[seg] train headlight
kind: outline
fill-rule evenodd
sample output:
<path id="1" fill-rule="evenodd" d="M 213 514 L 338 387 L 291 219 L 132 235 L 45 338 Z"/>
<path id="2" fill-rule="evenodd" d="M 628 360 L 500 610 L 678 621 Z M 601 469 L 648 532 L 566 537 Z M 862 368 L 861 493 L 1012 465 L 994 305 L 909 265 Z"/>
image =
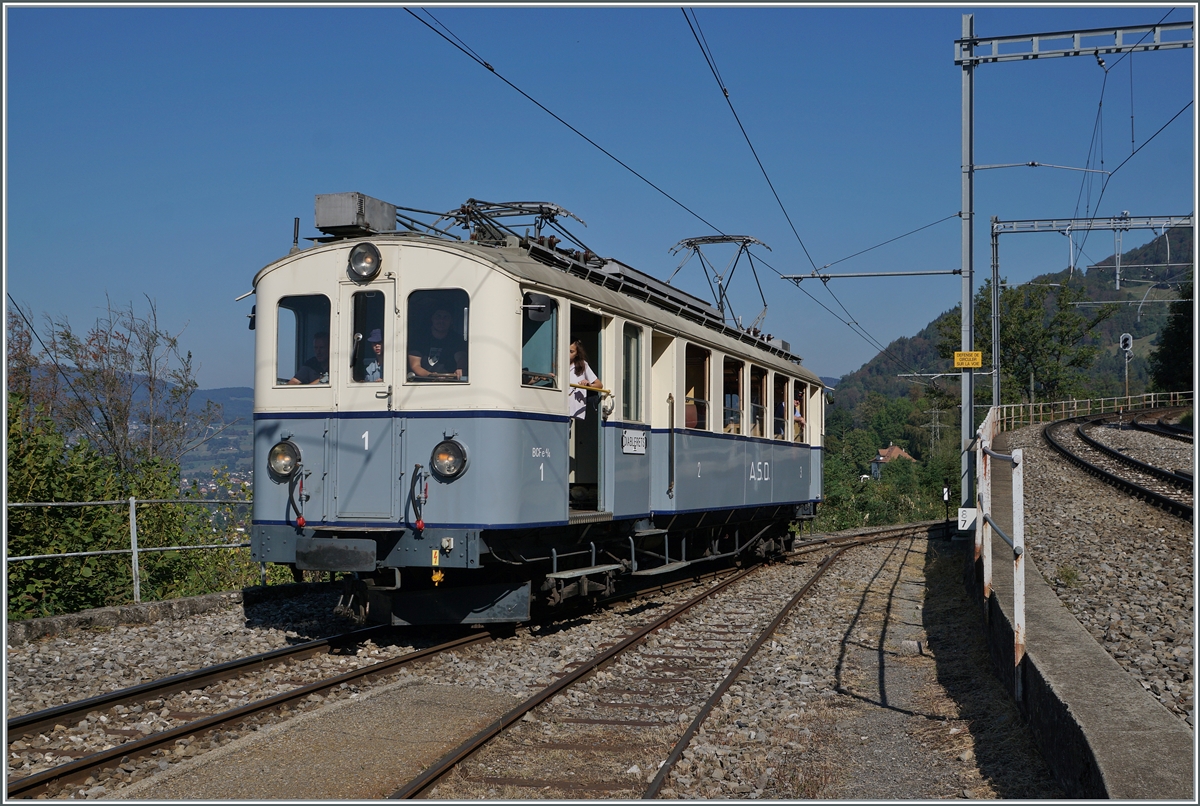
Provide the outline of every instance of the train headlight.
<path id="1" fill-rule="evenodd" d="M 381 264 L 381 253 L 375 245 L 367 242 L 362 242 L 353 247 L 349 255 L 349 271 L 353 279 L 365 282 L 376 276 L 379 272 Z"/>
<path id="2" fill-rule="evenodd" d="M 299 467 L 301 456 L 298 448 L 291 440 L 285 439 L 275 444 L 270 450 L 268 457 L 268 467 L 272 474 L 279 478 L 284 479 L 290 478 Z"/>
<path id="3" fill-rule="evenodd" d="M 452 479 L 460 475 L 466 468 L 467 460 L 465 448 L 455 440 L 444 440 L 435 447 L 431 456 L 430 463 L 431 469 L 440 477 L 446 479 Z"/>

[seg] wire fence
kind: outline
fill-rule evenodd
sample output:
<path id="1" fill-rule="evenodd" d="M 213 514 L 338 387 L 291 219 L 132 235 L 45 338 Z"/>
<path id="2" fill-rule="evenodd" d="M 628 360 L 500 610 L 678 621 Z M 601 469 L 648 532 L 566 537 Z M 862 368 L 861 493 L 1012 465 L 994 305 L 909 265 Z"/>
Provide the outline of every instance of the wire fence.
<path id="1" fill-rule="evenodd" d="M 139 547 L 138 540 L 137 507 L 141 505 L 173 504 L 219 506 L 225 505 L 249 506 L 253 501 L 238 499 L 139 499 L 131 498 L 118 500 L 81 502 L 30 502 L 6 503 L 6 507 L 11 509 L 32 508 L 69 508 L 99 506 L 128 506 L 129 516 L 129 548 L 14 556 L 8 556 L 6 542 L 6 573 L 8 563 L 38 560 L 85 557 L 127 554 L 131 555 L 133 594 L 134 603 L 141 601 L 139 556 L 144 553 L 158 552 L 248 548 L 249 542 L 225 542 L 187 545 Z M 265 573 L 262 580 L 265 585 Z"/>

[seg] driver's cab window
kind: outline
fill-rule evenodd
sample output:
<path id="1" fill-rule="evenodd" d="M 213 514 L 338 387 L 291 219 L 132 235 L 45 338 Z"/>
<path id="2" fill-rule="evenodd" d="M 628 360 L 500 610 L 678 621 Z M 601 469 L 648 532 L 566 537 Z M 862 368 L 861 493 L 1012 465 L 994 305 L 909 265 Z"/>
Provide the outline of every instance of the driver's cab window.
<path id="1" fill-rule="evenodd" d="M 408 302 L 407 364 L 407 377 L 410 382 L 464 382 L 468 380 L 469 310 L 469 297 L 466 291 L 459 289 L 440 289 L 412 292 Z"/>
<path id="2" fill-rule="evenodd" d="M 549 296 L 531 293 L 525 293 L 522 302 L 522 358 L 521 381 L 522 385 L 549 388 L 558 388 L 556 373 L 557 361 L 557 302 Z"/>
<path id="3" fill-rule="evenodd" d="M 353 331 L 351 339 L 350 367 L 352 380 L 357 383 L 372 382 L 382 382 L 385 359 L 384 326 L 384 293 L 378 290 L 357 291 L 353 296 Z"/>
<path id="4" fill-rule="evenodd" d="M 289 385 L 329 385 L 330 354 L 330 301 L 323 295 L 298 295 L 280 298 L 278 305 L 277 326 L 277 383 Z"/>

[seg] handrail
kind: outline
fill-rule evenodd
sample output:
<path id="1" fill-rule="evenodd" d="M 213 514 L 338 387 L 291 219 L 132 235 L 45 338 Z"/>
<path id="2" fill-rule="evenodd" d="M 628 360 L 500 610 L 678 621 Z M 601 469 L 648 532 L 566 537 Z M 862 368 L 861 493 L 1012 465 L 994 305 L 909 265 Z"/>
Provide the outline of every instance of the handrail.
<path id="1" fill-rule="evenodd" d="M 1014 689 L 1016 700 L 1022 699 L 1022 683 L 1020 665 L 1025 653 L 1025 609 L 1024 558 L 1025 550 L 1023 460 L 1023 450 L 1015 449 L 1010 456 L 991 450 L 991 443 L 1001 427 L 998 407 L 992 407 L 976 432 L 977 470 L 976 496 L 977 500 L 977 513 L 975 529 L 975 559 L 983 562 L 983 599 L 986 604 L 992 595 L 992 549 L 991 532 L 995 531 L 1012 550 L 1013 574 Z M 1012 463 L 1012 524 L 1014 533 L 1011 537 L 1000 527 L 992 516 L 992 460 Z"/>
<path id="2" fill-rule="evenodd" d="M 983 449 L 986 454 L 991 457 L 1003 461 L 1011 462 L 1016 464 L 1016 459 L 1011 455 L 997 453 L 988 448 L 985 442 Z"/>
<path id="3" fill-rule="evenodd" d="M 1194 405 L 1194 391 L 1174 392 L 1157 392 L 1135 395 L 1088 399 L 1076 399 L 1037 403 L 1033 402 L 1005 404 L 995 407 L 996 412 L 997 431 L 1006 431 L 1027 425 L 1038 424 L 1089 414 L 1127 410 Z"/>
<path id="4" fill-rule="evenodd" d="M 983 516 L 985 520 L 991 527 L 1008 545 L 1014 549 L 1014 555 L 1019 556 L 1023 554 L 1023 548 L 1015 546 L 1013 539 L 1008 536 L 999 525 L 993 520 L 989 514 L 985 513 Z"/>

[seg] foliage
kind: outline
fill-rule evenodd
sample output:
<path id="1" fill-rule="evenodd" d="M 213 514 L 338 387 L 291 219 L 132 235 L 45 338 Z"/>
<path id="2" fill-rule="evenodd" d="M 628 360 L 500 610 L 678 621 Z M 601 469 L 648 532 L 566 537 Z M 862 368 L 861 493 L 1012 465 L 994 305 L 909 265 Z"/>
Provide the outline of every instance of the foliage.
<path id="1" fill-rule="evenodd" d="M 1065 270 L 1032 278 L 1030 284 L 1065 283 L 1094 303 L 1118 303 L 1116 310 L 1088 333 L 1087 344 L 1098 350 L 1092 363 L 1082 369 L 1082 383 L 1089 398 L 1124 395 L 1125 360 L 1117 346 L 1120 334 L 1128 332 L 1134 337 L 1134 359 L 1129 365 L 1129 394 L 1142 394 L 1150 381 L 1147 363 L 1153 343 L 1167 324 L 1167 307 L 1161 302 L 1167 288 L 1176 286 L 1192 265 L 1192 229 L 1177 227 L 1143 245 L 1123 253 L 1121 290 L 1116 289 L 1112 256 L 1084 270 Z M 960 401 L 958 382 L 947 353 L 939 351 L 939 344 L 948 338 L 954 350 L 960 349 L 958 306 L 943 314 L 911 338 L 899 338 L 887 345 L 887 350 L 837 382 L 836 406 L 853 409 L 873 390 L 892 398 L 903 396 L 911 385 L 924 384 L 924 394 L 939 401 L 941 408 L 956 408 Z M 1029 372 L 1014 372 L 1001 385 L 1007 403 L 1020 398 L 1019 388 L 1028 392 Z M 990 319 L 977 320 L 975 349 L 983 351 L 985 364 L 990 364 Z M 986 376 L 976 378 L 976 403 L 991 405 L 990 381 Z M 903 373 L 952 373 L 952 377 L 915 379 L 899 376 Z M 1096 311 L 1093 306 L 1072 306 L 1089 313 Z M 1038 400 L 1050 400 L 1040 391 L 1034 390 Z M 985 302 L 990 317 L 990 287 Z"/>
<path id="2" fill-rule="evenodd" d="M 955 508 L 959 499 L 960 454 L 958 450 L 960 393 L 950 358 L 961 346 L 960 313 L 957 307 L 937 318 L 912 338 L 899 338 L 863 367 L 839 380 L 826 420 L 825 501 L 818 514 L 818 528 L 838 528 L 944 516 L 941 488 L 948 483 Z M 1028 401 L 1032 372 L 1036 400 L 1054 400 L 1077 396 L 1116 396 L 1124 393 L 1125 359 L 1117 344 L 1120 333 L 1133 334 L 1135 360 L 1128 365 L 1129 393 L 1140 394 L 1150 381 L 1150 367 L 1142 358 L 1157 333 L 1166 341 L 1167 314 L 1153 293 L 1188 272 L 1192 259 L 1192 230 L 1178 227 L 1122 255 L 1122 286 L 1116 289 L 1113 256 L 1083 270 L 1065 270 L 1035 278 L 1028 284 L 1000 291 L 1001 402 Z M 991 358 L 991 284 L 988 280 L 975 296 L 975 349 L 983 352 L 986 366 Z M 859 481 L 868 474 L 871 457 L 890 443 L 902 447 L 917 460 L 916 465 L 901 461 L 886 464 L 881 481 Z M 1170 389 L 1187 389 L 1191 378 L 1191 307 L 1182 318 L 1172 318 L 1189 350 L 1186 357 L 1163 361 L 1178 368 L 1186 364 L 1187 381 Z M 992 403 L 989 377 L 975 376 L 975 402 L 979 413 Z M 900 373 L 949 374 L 942 378 L 912 378 Z M 915 473 L 915 491 L 907 474 Z"/>
<path id="3" fill-rule="evenodd" d="M 1055 291 L 1049 283 L 1027 284 L 1011 288 L 1002 286 L 1000 293 L 999 346 L 1002 403 L 1028 402 L 1032 393 L 1035 399 L 1055 401 L 1085 395 L 1087 371 L 1094 362 L 1099 349 L 1092 337 L 1092 331 L 1116 312 L 1115 305 L 1103 305 L 1087 316 L 1077 303 L 1086 301 L 1087 297 L 1078 284 L 1066 281 Z M 989 357 L 992 351 L 992 292 L 990 278 L 976 295 L 974 304 L 975 324 L 975 347 Z M 951 358 L 961 344 L 960 328 L 961 314 L 956 309 L 938 321 L 939 351 L 944 358 Z M 990 391 L 985 399 L 990 402 Z"/>
<path id="4" fill-rule="evenodd" d="M 1160 391 L 1184 391 L 1192 389 L 1195 360 L 1195 349 L 1193 339 L 1193 282 L 1188 281 L 1180 290 L 1178 300 L 1171 304 L 1168 322 L 1159 339 L 1158 344 L 1150 359 L 1150 374 L 1155 388 Z"/>
<path id="5" fill-rule="evenodd" d="M 190 355 L 180 352 L 177 338 L 160 329 L 151 303 L 149 316 L 140 317 L 132 309 L 112 310 L 81 338 L 63 321 L 51 322 L 45 352 L 33 351 L 34 337 L 23 318 L 10 311 L 6 328 L 10 391 L 6 399 L 8 502 L 120 502 L 79 507 L 9 507 L 7 526 L 8 557 L 130 549 L 129 497 L 143 501 L 200 498 L 197 486 L 180 491 L 178 458 L 205 437 L 208 421 L 218 413 L 210 406 L 197 417 L 186 408 L 195 386 Z M 126 603 L 134 596 L 131 556 L 126 554 L 19 561 L 8 563 L 8 617 L 25 618 Z M 246 549 L 139 552 L 141 596 L 150 600 L 212 592 L 255 583 L 258 573 Z M 244 542 L 237 525 L 248 520 L 248 505 L 234 504 L 145 503 L 137 505 L 138 549 Z M 218 497 L 248 500 L 249 490 L 216 473 Z"/>
<path id="6" fill-rule="evenodd" d="M 67 432 L 85 438 L 128 473 L 140 463 L 161 458 L 176 464 L 185 453 L 205 439 L 210 425 L 220 421 L 220 408 L 208 403 L 200 413 L 188 410 L 196 386 L 191 353 L 180 349 L 179 336 L 160 327 L 154 302 L 150 299 L 146 315 L 139 315 L 131 305 L 119 309 L 109 302 L 106 312 L 85 334 L 78 333 L 65 318 L 50 320 L 45 358 L 58 367 L 71 393 L 61 396 L 54 416 Z"/>
<path id="7" fill-rule="evenodd" d="M 956 433 L 953 423 L 943 423 L 940 431 L 930 428 L 933 398 L 916 395 L 889 400 L 877 392 L 872 392 L 851 412 L 839 406 L 828 409 L 826 424 L 824 478 L 825 499 L 818 512 L 814 529 L 831 530 L 942 518 L 947 511 L 942 494 L 943 486 L 950 486 L 950 500 L 957 503 L 959 468 Z M 900 446 L 918 461 L 898 459 L 884 465 L 878 482 L 870 478 L 870 464 L 877 452 L 891 444 Z"/>

